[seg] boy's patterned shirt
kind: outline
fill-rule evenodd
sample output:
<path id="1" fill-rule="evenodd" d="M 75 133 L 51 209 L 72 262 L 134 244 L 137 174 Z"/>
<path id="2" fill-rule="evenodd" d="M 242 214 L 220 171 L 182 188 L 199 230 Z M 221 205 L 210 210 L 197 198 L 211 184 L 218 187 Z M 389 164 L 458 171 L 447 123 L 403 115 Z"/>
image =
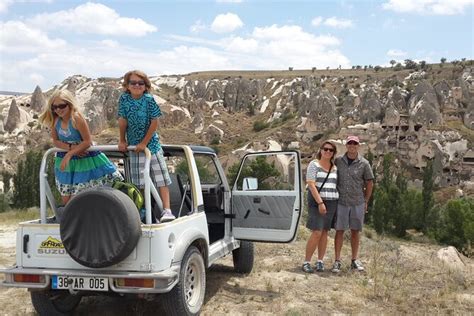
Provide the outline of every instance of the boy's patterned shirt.
<path id="1" fill-rule="evenodd" d="M 125 92 L 120 96 L 119 105 L 118 116 L 127 120 L 127 127 L 126 134 L 128 145 L 137 145 L 142 141 L 150 127 L 151 121 L 161 116 L 162 114 L 158 105 L 151 94 L 145 93 L 140 99 L 134 99 L 129 93 Z M 159 137 L 156 131 L 155 131 L 147 146 L 153 155 L 160 150 L 161 146 L 159 141 Z"/>

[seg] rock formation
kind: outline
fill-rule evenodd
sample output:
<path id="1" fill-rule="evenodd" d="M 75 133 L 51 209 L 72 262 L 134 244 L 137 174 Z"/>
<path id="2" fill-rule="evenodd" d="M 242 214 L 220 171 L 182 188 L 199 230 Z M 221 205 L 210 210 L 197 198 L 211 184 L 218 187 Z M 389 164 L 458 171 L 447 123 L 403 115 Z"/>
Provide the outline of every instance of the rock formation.
<path id="1" fill-rule="evenodd" d="M 8 110 L 8 115 L 5 122 L 4 127 L 5 130 L 11 133 L 18 125 L 20 121 L 20 114 L 21 116 L 20 110 L 17 105 L 15 99 L 13 99 L 10 105 L 9 112 Z"/>
<path id="2" fill-rule="evenodd" d="M 32 109 L 37 112 L 41 112 L 43 111 L 45 107 L 47 102 L 45 97 L 40 87 L 36 86 L 31 98 L 30 105 L 31 109 Z"/>

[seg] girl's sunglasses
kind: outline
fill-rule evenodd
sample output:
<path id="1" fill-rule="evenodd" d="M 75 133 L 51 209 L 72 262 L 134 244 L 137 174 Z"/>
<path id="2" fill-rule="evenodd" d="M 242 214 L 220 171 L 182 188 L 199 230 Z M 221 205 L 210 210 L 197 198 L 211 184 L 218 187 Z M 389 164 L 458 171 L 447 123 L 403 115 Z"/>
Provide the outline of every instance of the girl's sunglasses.
<path id="1" fill-rule="evenodd" d="M 334 152 L 334 149 L 326 147 L 325 147 L 323 148 L 322 149 L 322 150 L 328 152 L 332 152 L 330 153 Z"/>
<path id="2" fill-rule="evenodd" d="M 65 109 L 68 105 L 67 103 L 63 103 L 63 104 L 52 105 L 51 107 L 52 111 L 56 111 L 58 109 Z"/>

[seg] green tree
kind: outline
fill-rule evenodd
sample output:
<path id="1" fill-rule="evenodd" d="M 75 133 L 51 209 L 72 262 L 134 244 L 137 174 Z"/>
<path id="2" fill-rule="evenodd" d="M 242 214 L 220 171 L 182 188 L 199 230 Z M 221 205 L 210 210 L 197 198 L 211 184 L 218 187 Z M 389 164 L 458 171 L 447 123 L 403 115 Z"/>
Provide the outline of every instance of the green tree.
<path id="1" fill-rule="evenodd" d="M 419 227 L 423 232 L 427 232 L 427 215 L 430 213 L 434 203 L 433 192 L 434 188 L 433 175 L 433 161 L 429 160 L 424 170 L 423 175 L 423 188 L 422 192 L 423 200 L 423 207 L 421 217 L 421 226 Z"/>
<path id="2" fill-rule="evenodd" d="M 6 171 L 2 171 L 2 180 L 4 184 L 4 191 L 5 193 L 9 191 L 10 189 L 10 181 L 12 178 L 13 177 L 10 173 Z"/>
<path id="3" fill-rule="evenodd" d="M 388 154 L 383 157 L 382 177 L 374 191 L 372 214 L 372 218 L 374 229 L 379 233 L 383 233 L 388 232 L 392 221 L 392 214 L 394 207 L 398 203 L 393 199 L 396 199 L 398 195 L 396 186 L 393 183 L 393 172 L 392 167 L 394 159 L 393 154 Z"/>
<path id="4" fill-rule="evenodd" d="M 246 177 L 253 177 L 258 179 L 259 189 L 270 189 L 269 184 L 265 181 L 272 177 L 276 177 L 280 176 L 280 172 L 276 168 L 273 162 L 272 163 L 268 163 L 265 156 L 258 156 L 254 159 L 247 159 L 244 163 L 244 165 L 240 174 L 238 185 L 241 190 L 241 180 Z M 240 167 L 240 163 L 236 163 L 229 167 L 227 177 L 229 179 L 229 183 L 233 186 L 235 181 Z"/>
<path id="5" fill-rule="evenodd" d="M 473 253 L 472 244 L 474 240 L 474 199 L 470 198 L 464 198 L 460 199 L 453 199 L 447 202 L 441 210 L 441 223 L 437 233 L 437 240 L 443 243 L 455 246 L 458 250 L 463 252 L 467 255 L 472 255 Z"/>
<path id="6" fill-rule="evenodd" d="M 417 69 L 417 63 L 414 61 L 410 59 L 405 59 L 404 64 L 405 62 L 405 69 Z"/>
<path id="7" fill-rule="evenodd" d="M 443 66 L 447 59 L 444 57 L 443 56 L 440 60 L 441 62 L 440 67 L 444 67 Z"/>
<path id="8" fill-rule="evenodd" d="M 391 67 L 393 68 L 394 66 L 397 62 L 394 60 L 390 60 Z"/>
<path id="9" fill-rule="evenodd" d="M 27 151 L 25 160 L 20 161 L 17 166 L 17 173 L 13 176 L 14 184 L 13 204 L 18 208 L 26 208 L 34 206 L 39 206 L 39 173 L 42 157 L 42 153 L 38 151 Z"/>
<path id="10" fill-rule="evenodd" d="M 366 215 L 366 219 L 368 224 L 373 224 L 373 219 L 374 203 L 374 199 L 373 197 L 369 200 L 368 207 L 368 212 Z M 365 158 L 367 159 L 372 169 L 374 176 L 373 183 L 374 181 L 374 186 L 375 186 L 377 175 L 374 164 L 374 156 L 370 149 L 370 147 Z M 372 193 L 375 194 L 375 192 Z"/>

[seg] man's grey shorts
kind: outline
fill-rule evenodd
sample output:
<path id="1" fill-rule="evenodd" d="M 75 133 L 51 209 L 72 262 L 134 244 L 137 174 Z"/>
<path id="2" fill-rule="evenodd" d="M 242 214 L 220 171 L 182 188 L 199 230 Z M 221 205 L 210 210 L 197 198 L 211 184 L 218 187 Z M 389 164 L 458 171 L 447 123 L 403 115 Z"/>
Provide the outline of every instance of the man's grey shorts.
<path id="1" fill-rule="evenodd" d="M 337 216 L 335 228 L 337 230 L 347 230 L 349 229 L 354 230 L 361 231 L 363 226 L 365 213 L 365 204 L 366 203 L 354 206 L 349 206 L 338 204 L 337 211 Z"/>

